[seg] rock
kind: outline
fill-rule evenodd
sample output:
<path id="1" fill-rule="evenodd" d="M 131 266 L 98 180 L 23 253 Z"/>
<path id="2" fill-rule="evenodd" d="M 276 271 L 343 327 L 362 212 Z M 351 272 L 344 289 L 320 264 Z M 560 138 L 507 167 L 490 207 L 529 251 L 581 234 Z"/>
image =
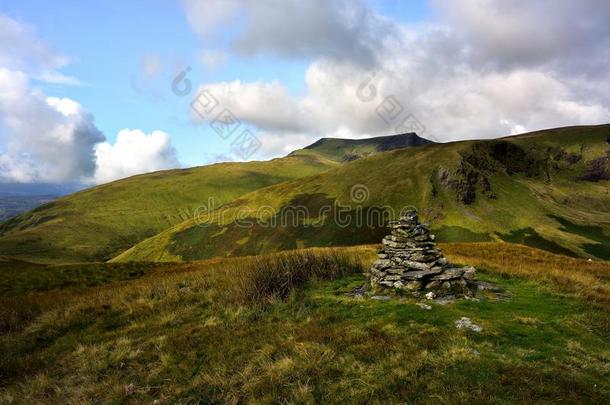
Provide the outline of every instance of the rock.
<path id="1" fill-rule="evenodd" d="M 471 267 L 467 267 L 465 271 L 464 270 L 463 278 L 469 280 L 474 280 L 475 274 L 476 274 L 476 270 L 474 267 L 470 266 Z"/>
<path id="2" fill-rule="evenodd" d="M 392 232 L 382 239 L 383 248 L 378 254 L 379 259 L 375 261 L 369 273 L 371 286 L 406 290 L 416 297 L 426 292 L 434 291 L 435 297 L 456 294 L 460 296 L 470 295 L 469 288 L 474 282 L 474 277 L 476 270 L 472 267 L 459 268 L 451 265 L 436 247 L 435 238 L 430 232 L 428 224 L 420 224 L 416 210 L 410 210 L 403 213 L 399 219 L 388 223 Z"/>
<path id="3" fill-rule="evenodd" d="M 440 274 L 436 275 L 431 279 L 442 281 L 447 280 L 451 280 L 461 278 L 465 272 L 461 269 L 455 268 L 445 268 L 443 272 Z"/>
<path id="4" fill-rule="evenodd" d="M 413 261 L 407 260 L 402 260 L 402 265 L 408 268 L 413 269 L 424 270 L 428 270 L 432 267 L 426 263 Z"/>
<path id="5" fill-rule="evenodd" d="M 351 296 L 357 299 L 364 299 L 364 295 L 366 291 L 366 287 L 365 285 L 361 285 L 352 289 L 350 292 L 346 293 L 346 295 Z"/>
<path id="6" fill-rule="evenodd" d="M 392 265 L 392 261 L 388 259 L 378 259 L 380 260 L 376 260 L 373 264 L 373 267 L 379 269 L 386 268 Z"/>
<path id="7" fill-rule="evenodd" d="M 386 272 L 390 274 L 398 275 L 402 275 L 404 273 L 405 269 L 402 267 L 391 267 L 387 269 L 386 268 Z"/>
<path id="8" fill-rule="evenodd" d="M 382 301 L 388 301 L 392 298 L 388 296 L 376 295 L 375 296 L 371 296 L 372 301 L 373 300 Z"/>
<path id="9" fill-rule="evenodd" d="M 425 298 L 429 300 L 434 300 L 432 299 L 436 298 L 436 294 L 433 292 L 431 291 L 425 294 Z"/>
<path id="10" fill-rule="evenodd" d="M 439 305 L 447 305 L 454 302 L 456 298 L 456 296 L 455 295 L 447 294 L 448 295 L 444 295 L 440 298 L 435 299 L 434 302 Z"/>
<path id="11" fill-rule="evenodd" d="M 429 276 L 435 275 L 439 273 L 439 271 L 427 270 L 418 270 L 414 271 L 408 271 L 403 273 L 402 276 L 404 279 L 411 280 L 419 280 Z"/>
<path id="12" fill-rule="evenodd" d="M 411 291 L 417 291 L 421 289 L 421 282 L 419 281 L 410 281 L 405 284 L 406 289 L 407 289 Z"/>
<path id="13" fill-rule="evenodd" d="M 456 321 L 455 320 L 455 325 L 457 329 L 467 329 L 478 333 L 482 331 L 482 328 L 478 325 L 474 324 L 470 319 L 466 317 L 463 317 Z"/>
<path id="14" fill-rule="evenodd" d="M 431 310 L 432 308 L 433 307 L 429 305 L 422 302 L 420 302 L 415 305 L 417 305 L 421 308 L 425 310 Z"/>

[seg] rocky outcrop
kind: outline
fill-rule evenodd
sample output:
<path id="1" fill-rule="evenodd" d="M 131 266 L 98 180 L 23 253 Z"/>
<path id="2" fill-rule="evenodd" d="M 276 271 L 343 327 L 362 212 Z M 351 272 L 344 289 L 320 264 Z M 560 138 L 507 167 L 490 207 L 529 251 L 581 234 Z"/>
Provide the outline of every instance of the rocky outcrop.
<path id="1" fill-rule="evenodd" d="M 416 295 L 432 293 L 433 296 L 454 295 L 471 295 L 476 270 L 472 267 L 458 267 L 451 265 L 436 247 L 434 235 L 431 235 L 427 224 L 420 224 L 416 210 L 408 210 L 398 220 L 390 222 L 391 234 L 382 239 L 383 247 L 378 254 L 378 259 L 373 264 L 369 272 L 372 288 L 390 288 L 408 291 Z"/>

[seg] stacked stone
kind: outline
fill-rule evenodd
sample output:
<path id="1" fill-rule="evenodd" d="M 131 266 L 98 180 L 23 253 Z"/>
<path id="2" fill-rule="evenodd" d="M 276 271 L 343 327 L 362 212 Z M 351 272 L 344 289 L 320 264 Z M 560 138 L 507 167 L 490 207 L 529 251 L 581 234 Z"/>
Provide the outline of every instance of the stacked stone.
<path id="1" fill-rule="evenodd" d="M 382 239 L 383 248 L 378 254 L 379 259 L 374 262 L 370 270 L 370 280 L 373 287 L 377 286 L 410 291 L 417 295 L 422 293 L 433 292 L 435 296 L 450 295 L 471 295 L 470 291 L 476 270 L 472 267 L 465 267 L 461 268 L 451 265 L 443 255 L 436 247 L 434 235 L 430 234 L 429 225 L 420 223 L 416 210 L 408 210 L 398 220 L 390 222 L 391 234 Z"/>

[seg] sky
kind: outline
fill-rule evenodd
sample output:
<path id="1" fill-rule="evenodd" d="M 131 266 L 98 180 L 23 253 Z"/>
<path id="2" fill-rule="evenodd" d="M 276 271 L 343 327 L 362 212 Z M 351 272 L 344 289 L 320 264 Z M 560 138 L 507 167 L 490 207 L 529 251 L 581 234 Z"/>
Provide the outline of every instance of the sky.
<path id="1" fill-rule="evenodd" d="M 435 142 L 491 138 L 551 127 L 610 122 L 610 3 L 603 0 L 259 0 L 174 0 L 0 1 L 0 183 L 32 183 L 94 185 L 145 172 L 225 161 L 260 160 L 281 156 L 326 136 L 358 138 L 414 131 Z"/>

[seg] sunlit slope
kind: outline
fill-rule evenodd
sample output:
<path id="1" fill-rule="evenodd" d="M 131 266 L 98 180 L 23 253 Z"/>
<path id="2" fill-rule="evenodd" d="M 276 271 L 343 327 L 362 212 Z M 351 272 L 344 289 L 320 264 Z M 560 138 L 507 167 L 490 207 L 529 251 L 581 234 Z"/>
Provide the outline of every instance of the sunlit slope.
<path id="1" fill-rule="evenodd" d="M 312 246 L 333 246 L 377 242 L 386 231 L 381 227 L 369 228 L 358 224 L 366 224 L 367 210 L 374 206 L 384 206 L 388 215 L 406 206 L 417 206 L 424 219 L 430 221 L 440 241 L 478 241 L 501 240 L 525 244 L 564 254 L 610 259 L 610 125 L 556 129 L 497 140 L 437 144 L 382 153 L 350 162 L 316 175 L 275 185 L 249 193 L 214 213 L 204 226 L 188 220 L 144 241 L 117 257 L 117 261 L 140 260 L 187 260 L 226 255 L 241 255 Z M 309 212 L 309 218 L 293 220 L 294 207 L 305 207 Z M 359 195 L 354 203 L 354 186 L 367 191 L 368 199 Z M 343 218 L 340 225 L 334 219 L 340 208 Z M 350 214 L 352 223 L 345 227 L 345 216 Z"/>
<path id="2" fill-rule="evenodd" d="M 156 234 L 171 226 L 192 217 L 195 210 L 212 198 L 215 204 L 220 205 L 259 188 L 325 171 L 337 163 L 315 155 L 305 156 L 294 156 L 262 162 L 224 163 L 194 168 L 163 171 L 128 178 L 85 190 L 44 205 L 0 224 L 0 254 L 39 262 L 66 262 L 107 260 L 140 241 Z"/>

